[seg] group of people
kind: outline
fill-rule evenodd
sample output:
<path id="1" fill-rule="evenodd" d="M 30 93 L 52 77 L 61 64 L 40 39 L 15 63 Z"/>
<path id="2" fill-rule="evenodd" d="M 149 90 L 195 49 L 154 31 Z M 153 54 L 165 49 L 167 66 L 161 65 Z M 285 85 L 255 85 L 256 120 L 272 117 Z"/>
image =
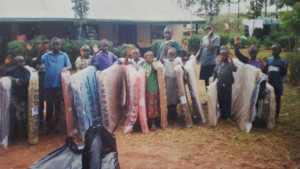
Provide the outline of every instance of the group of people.
<path id="1" fill-rule="evenodd" d="M 97 70 L 103 71 L 114 64 L 120 64 L 131 65 L 137 69 L 145 69 L 146 73 L 146 104 L 147 116 L 151 125 L 152 130 L 157 129 L 157 120 L 160 116 L 160 103 L 157 70 L 158 60 L 164 65 L 165 71 L 165 82 L 167 99 L 168 119 L 171 122 L 176 120 L 177 116 L 177 104 L 178 104 L 176 79 L 174 69 L 175 66 L 184 64 L 176 57 L 183 57 L 184 52 L 178 42 L 172 40 L 173 32 L 172 27 L 167 26 L 164 30 L 165 42 L 162 43 L 158 51 L 158 55 L 155 57 L 152 51 L 146 51 L 143 58 L 137 48 L 128 50 L 125 60 L 119 59 L 116 55 L 109 51 L 109 45 L 108 40 L 104 39 L 100 41 L 100 51 L 96 46 L 93 56 L 91 56 L 91 48 L 87 45 L 83 45 L 80 49 L 80 56 L 76 59 L 75 64 L 78 71 L 90 65 L 95 66 Z M 212 77 L 217 80 L 218 85 L 218 100 L 222 119 L 231 119 L 231 101 L 232 85 L 234 81 L 233 73 L 238 69 L 229 55 L 229 51 L 226 46 L 220 46 L 220 37 L 214 33 L 214 25 L 208 24 L 206 27 L 207 35 L 201 39 L 199 50 L 195 56 L 200 59 L 201 66 L 200 75 L 200 79 L 205 81 L 205 86 L 209 86 L 209 78 Z M 37 58 L 37 68 L 44 71 L 39 71 L 40 77 L 44 77 L 44 81 L 40 87 L 40 113 L 39 113 L 41 124 L 43 123 L 43 101 L 46 101 L 47 106 L 46 113 L 46 121 L 47 131 L 58 131 L 57 126 L 61 112 L 61 101 L 63 100 L 61 78 L 61 72 L 71 70 L 72 67 L 68 55 L 61 51 L 61 43 L 60 39 L 55 37 L 51 39 L 51 49 L 49 52 L 47 44 L 41 43 L 39 54 Z M 278 120 L 280 108 L 281 98 L 283 91 L 283 77 L 286 75 L 288 66 L 285 60 L 280 57 L 281 47 L 278 43 L 272 46 L 272 57 L 268 58 L 266 64 L 262 61 L 256 58 L 259 50 L 254 46 L 249 46 L 249 58 L 245 56 L 239 51 L 238 46 L 240 41 L 237 37 L 235 40 L 235 54 L 240 61 L 258 68 L 268 75 L 269 83 L 275 88 L 276 102 L 276 117 Z M 27 100 L 25 95 L 19 93 L 27 93 L 30 75 L 29 71 L 25 68 L 25 60 L 21 55 L 14 58 L 17 65 L 5 71 L 1 76 L 7 76 L 11 78 L 14 86 L 13 92 L 15 92 L 18 99 L 16 99 L 18 103 Z M 217 58 L 218 50 L 220 54 Z M 55 115 L 53 121 L 53 112 Z M 206 101 L 201 104 L 206 104 Z"/>

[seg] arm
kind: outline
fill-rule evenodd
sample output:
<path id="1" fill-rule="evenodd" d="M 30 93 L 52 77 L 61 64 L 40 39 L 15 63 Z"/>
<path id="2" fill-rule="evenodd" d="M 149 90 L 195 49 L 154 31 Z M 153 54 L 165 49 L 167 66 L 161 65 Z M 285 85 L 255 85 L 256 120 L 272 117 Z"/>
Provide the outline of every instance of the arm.
<path id="1" fill-rule="evenodd" d="M 282 73 L 282 76 L 286 76 L 287 74 L 288 68 L 287 70 L 288 66 L 288 64 L 285 60 L 284 65 Z"/>
<path id="2" fill-rule="evenodd" d="M 29 85 L 30 75 L 30 73 L 27 69 L 24 74 L 25 75 L 21 77 L 23 78 L 16 79 L 17 84 L 19 85 L 26 86 L 24 85 Z"/>
<path id="3" fill-rule="evenodd" d="M 131 54 L 132 53 L 132 49 L 130 48 L 127 49 L 127 54 L 125 59 L 123 63 L 125 65 L 129 65 L 130 63 L 128 60 L 128 58 Z"/>
<path id="4" fill-rule="evenodd" d="M 112 54 L 113 56 L 113 63 L 115 63 L 122 64 L 122 63 L 116 55 Z"/>
<path id="5" fill-rule="evenodd" d="M 218 47 L 220 46 L 220 37 L 215 38 L 213 43 L 212 38 L 213 37 L 212 34 L 214 32 L 214 28 L 213 27 L 209 33 L 208 32 L 208 37 L 209 43 L 208 48 L 209 50 L 213 50 Z"/>
<path id="6" fill-rule="evenodd" d="M 65 56 L 65 66 L 62 70 L 62 72 L 69 71 L 72 69 L 72 64 L 71 66 L 70 60 L 67 54 Z"/>
<path id="7" fill-rule="evenodd" d="M 216 65 L 213 71 L 212 77 L 213 75 L 213 82 L 217 77 L 217 65 Z"/>
<path id="8" fill-rule="evenodd" d="M 237 68 L 234 63 L 231 57 L 230 60 L 233 73 L 234 72 L 238 71 L 237 70 Z"/>
<path id="9" fill-rule="evenodd" d="M 151 71 L 156 74 L 157 72 L 156 67 L 155 69 L 152 61 L 150 65 L 151 65 Z"/>
<path id="10" fill-rule="evenodd" d="M 236 46 L 234 53 L 235 51 L 235 54 L 240 61 L 246 64 L 247 62 L 248 64 L 248 58 L 241 53 L 237 47 Z"/>
<path id="11" fill-rule="evenodd" d="M 262 72 L 266 74 L 268 74 L 268 66 L 269 68 L 268 59 L 266 62 L 266 66 L 265 64 L 264 68 Z"/>
<path id="12" fill-rule="evenodd" d="M 160 59 L 159 59 L 164 65 L 163 57 L 164 59 L 164 54 L 170 47 L 168 43 L 165 43 L 165 45 L 163 51 L 160 56 Z"/>

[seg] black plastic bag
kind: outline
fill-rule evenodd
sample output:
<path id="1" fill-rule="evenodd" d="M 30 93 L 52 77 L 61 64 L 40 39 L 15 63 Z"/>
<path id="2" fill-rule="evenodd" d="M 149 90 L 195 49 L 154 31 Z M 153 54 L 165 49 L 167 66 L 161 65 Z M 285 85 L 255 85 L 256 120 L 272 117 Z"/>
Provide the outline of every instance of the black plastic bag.
<path id="1" fill-rule="evenodd" d="M 67 169 L 65 168 L 72 169 L 118 169 L 120 168 L 118 160 L 118 156 L 117 152 L 115 136 L 109 132 L 102 126 L 92 126 L 86 131 L 85 136 L 85 146 L 81 145 L 77 146 L 74 142 L 72 138 L 67 138 L 65 145 L 48 154 L 44 157 L 38 161 L 33 164 L 30 168 L 33 169 L 37 168 L 50 169 Z"/>

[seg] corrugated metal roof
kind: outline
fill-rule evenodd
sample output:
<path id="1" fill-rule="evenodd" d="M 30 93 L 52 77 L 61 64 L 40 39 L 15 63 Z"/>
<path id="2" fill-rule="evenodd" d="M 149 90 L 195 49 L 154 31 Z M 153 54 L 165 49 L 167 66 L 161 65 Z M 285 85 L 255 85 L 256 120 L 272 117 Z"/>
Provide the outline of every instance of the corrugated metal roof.
<path id="1" fill-rule="evenodd" d="M 195 16 L 191 16 L 189 12 L 183 10 L 176 5 L 176 1 L 168 0 L 88 0 L 89 2 L 88 21 L 116 23 L 124 22 L 122 23 L 153 24 L 166 23 L 170 24 L 183 23 L 189 23 L 191 19 L 193 23 L 205 23 L 205 19 Z M 72 21 L 74 18 L 74 12 L 72 9 L 73 5 L 70 0 L 0 0 L 0 21 Z"/>

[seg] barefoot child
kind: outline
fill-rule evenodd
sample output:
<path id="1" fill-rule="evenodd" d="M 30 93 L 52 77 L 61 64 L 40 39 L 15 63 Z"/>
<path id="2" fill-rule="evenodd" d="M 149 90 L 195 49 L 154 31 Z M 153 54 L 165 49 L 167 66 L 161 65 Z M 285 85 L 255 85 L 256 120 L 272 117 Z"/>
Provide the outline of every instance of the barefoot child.
<path id="1" fill-rule="evenodd" d="M 147 76 L 146 83 L 146 103 L 147 115 L 148 119 L 150 119 L 152 124 L 151 129 L 152 130 L 156 130 L 157 128 L 155 123 L 155 119 L 160 117 L 160 112 L 159 105 L 160 107 L 159 98 L 158 82 L 157 73 L 157 69 L 156 62 L 153 62 L 153 53 L 150 51 L 149 51 L 145 53 L 144 57 L 146 62 L 144 66 L 143 67 L 145 68 L 146 72 L 146 78 Z"/>
<path id="2" fill-rule="evenodd" d="M 173 122 L 176 120 L 177 114 L 177 105 L 178 101 L 177 96 L 177 88 L 175 72 L 174 71 L 174 67 L 179 64 L 180 64 L 175 58 L 177 57 L 177 53 L 176 49 L 172 47 L 170 48 L 167 43 L 165 46 L 164 51 L 168 51 L 167 54 L 168 58 L 167 59 L 163 59 L 164 57 L 163 53 L 161 54 L 160 61 L 164 64 L 165 70 L 165 82 L 167 98 L 168 116 L 168 120 Z"/>
<path id="3" fill-rule="evenodd" d="M 279 44 L 274 44 L 271 49 L 272 50 L 272 54 L 273 56 L 268 58 L 263 72 L 267 74 L 268 76 L 268 81 L 274 88 L 276 99 L 276 114 L 275 119 L 278 120 L 279 116 L 280 109 L 281 105 L 281 97 L 283 93 L 283 82 L 284 76 L 288 75 L 287 74 L 287 71 L 288 65 L 286 61 L 280 57 L 281 49 L 281 45 Z"/>
<path id="4" fill-rule="evenodd" d="M 80 54 L 81 56 L 76 59 L 75 64 L 78 71 L 85 68 L 90 65 L 91 60 L 90 51 L 90 47 L 87 45 L 83 45 L 80 49 Z"/>
<path id="5" fill-rule="evenodd" d="M 224 119 L 230 120 L 231 118 L 231 107 L 232 89 L 232 85 L 234 81 L 233 73 L 232 72 L 237 70 L 237 68 L 234 64 L 232 60 L 233 59 L 228 60 L 229 51 L 226 49 L 224 49 L 220 51 L 221 58 L 221 62 L 217 64 L 213 72 L 213 77 L 218 80 L 217 85 L 217 95 L 221 113 L 221 118 Z"/>

